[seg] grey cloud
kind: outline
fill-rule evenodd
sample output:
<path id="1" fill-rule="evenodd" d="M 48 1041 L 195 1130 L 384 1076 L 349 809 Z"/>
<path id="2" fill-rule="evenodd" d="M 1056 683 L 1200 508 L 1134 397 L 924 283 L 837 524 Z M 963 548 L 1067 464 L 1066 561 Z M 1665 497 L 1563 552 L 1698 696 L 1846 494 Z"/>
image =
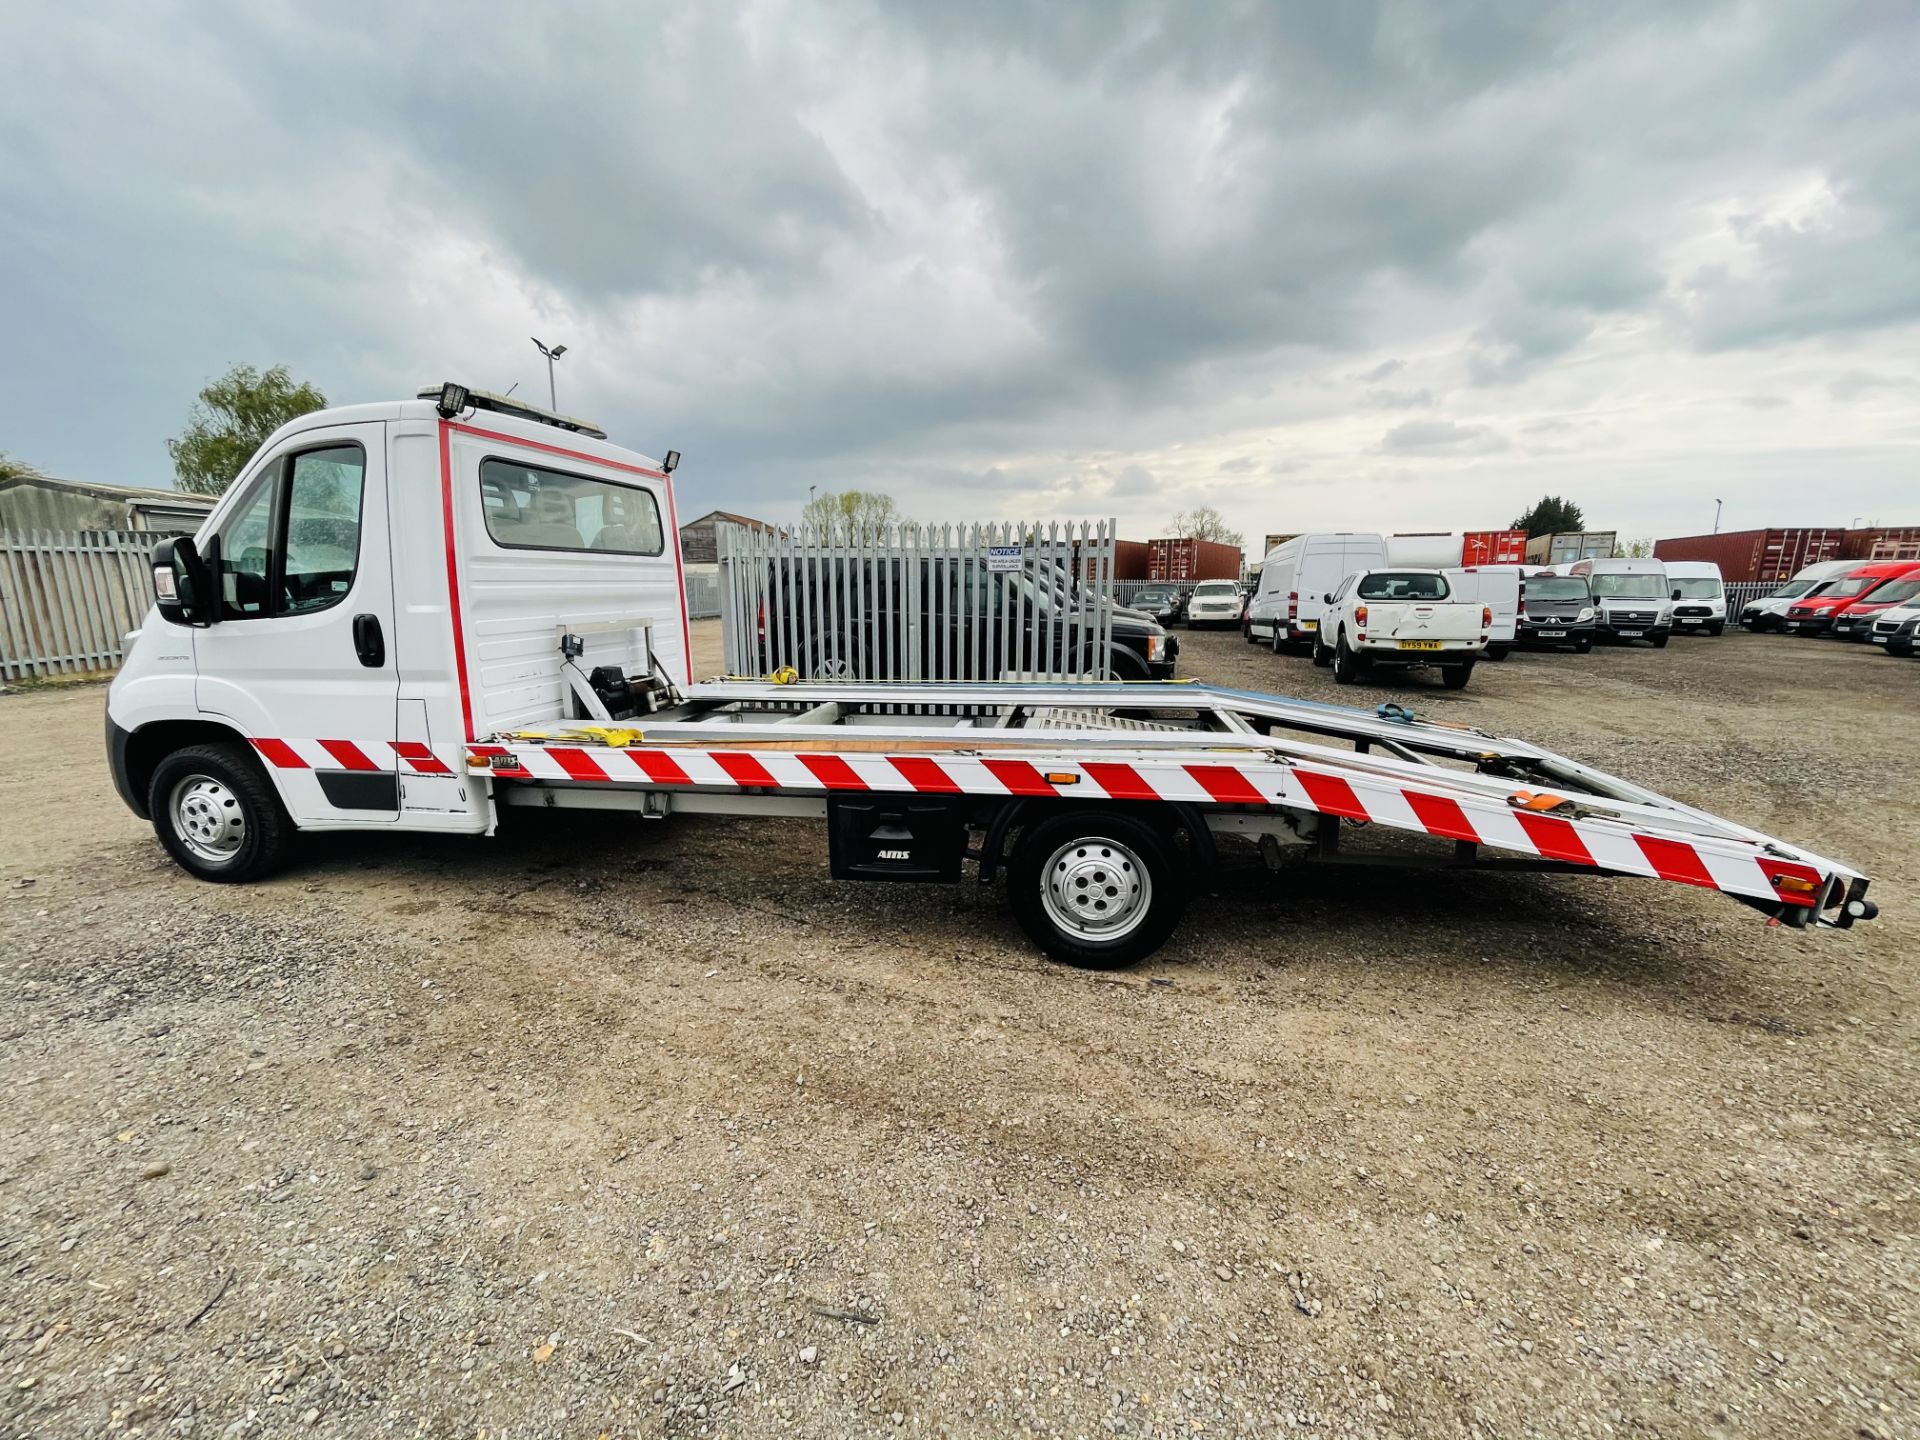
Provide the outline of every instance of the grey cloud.
<path id="1" fill-rule="evenodd" d="M 1435 403 L 1433 393 L 1427 388 L 1403 390 L 1397 389 L 1373 389 L 1366 393 L 1366 402 L 1375 408 L 1390 409 L 1421 408 Z"/>
<path id="2" fill-rule="evenodd" d="M 1496 432 L 1483 425 L 1463 425 L 1444 419 L 1421 419 L 1405 421 L 1387 431 L 1377 447 L 1380 453 L 1394 455 L 1429 456 L 1483 455 L 1507 449 L 1509 442 Z"/>
<path id="3" fill-rule="evenodd" d="M 1128 496 L 1152 493 L 1157 488 L 1153 473 L 1140 465 L 1129 465 L 1120 471 L 1109 488 L 1109 493 L 1115 496 Z"/>

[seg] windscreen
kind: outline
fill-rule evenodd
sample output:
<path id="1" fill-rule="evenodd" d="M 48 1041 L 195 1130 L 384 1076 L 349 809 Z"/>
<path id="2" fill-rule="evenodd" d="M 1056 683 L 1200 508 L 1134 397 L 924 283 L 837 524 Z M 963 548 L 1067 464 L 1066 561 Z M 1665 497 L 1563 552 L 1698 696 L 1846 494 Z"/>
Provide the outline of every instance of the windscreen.
<path id="1" fill-rule="evenodd" d="M 1634 574 L 1595 574 L 1590 577 L 1592 594 L 1599 598 L 1655 599 L 1666 598 L 1668 591 L 1664 575 Z"/>
<path id="2" fill-rule="evenodd" d="M 1816 588 L 1816 582 L 1810 581 L 1791 581 L 1765 598 L 1793 599 L 1803 596 Z"/>
<path id="3" fill-rule="evenodd" d="M 1212 597 L 1231 596 L 1237 593 L 1237 585 L 1231 581 L 1211 581 L 1197 584 L 1193 592 L 1194 597 Z"/>
<path id="4" fill-rule="evenodd" d="M 1846 578 L 1836 582 L 1822 593 L 1835 597 L 1856 597 L 1864 593 L 1880 582 L 1880 577 L 1864 577 L 1856 576 Z"/>
<path id="5" fill-rule="evenodd" d="M 1724 593 L 1722 581 L 1710 578 L 1674 578 L 1671 582 L 1671 588 L 1679 592 L 1683 599 L 1717 599 L 1722 597 Z"/>
<path id="6" fill-rule="evenodd" d="M 1415 572 L 1373 572 L 1362 578 L 1357 591 L 1359 599 L 1379 601 L 1437 601 L 1447 599 L 1450 593 L 1447 581 L 1440 574 Z"/>
<path id="7" fill-rule="evenodd" d="M 1531 579 L 1526 582 L 1526 592 L 1528 600 L 1571 601 L 1586 601 L 1589 597 L 1589 590 L 1585 580 L 1578 577 L 1551 577 L 1542 579 Z"/>
<path id="8" fill-rule="evenodd" d="M 1920 577 L 1890 581 L 1885 585 L 1871 592 L 1869 597 L 1874 604 L 1899 604 L 1920 594 Z"/>

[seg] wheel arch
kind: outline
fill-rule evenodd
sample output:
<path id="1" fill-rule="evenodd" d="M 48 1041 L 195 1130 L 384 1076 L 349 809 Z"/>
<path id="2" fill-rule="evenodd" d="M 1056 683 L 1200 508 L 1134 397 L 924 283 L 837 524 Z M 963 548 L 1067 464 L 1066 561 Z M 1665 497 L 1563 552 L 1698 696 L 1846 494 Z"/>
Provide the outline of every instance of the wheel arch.
<path id="1" fill-rule="evenodd" d="M 218 721 L 201 719 L 154 721 L 129 733 L 124 750 L 124 783 L 120 788 L 123 797 L 140 819 L 152 819 L 147 802 L 154 772 L 166 755 L 193 745 L 238 742 L 252 755 L 252 748 L 245 735 L 232 725 Z M 269 767 L 261 767 L 276 791 L 280 788 Z"/>
<path id="2" fill-rule="evenodd" d="M 977 856 L 981 883 L 991 882 L 1010 856 L 1017 831 L 1052 815 L 1079 809 L 1105 810 L 1128 815 L 1173 834 L 1186 834 L 1189 860 L 1195 882 L 1210 891 L 1207 881 L 1216 871 L 1217 852 L 1214 837 L 1199 806 L 1173 801 L 1127 801 L 1077 798 L 1064 796 L 1015 798 L 1000 807 L 988 822 L 982 846 Z"/>

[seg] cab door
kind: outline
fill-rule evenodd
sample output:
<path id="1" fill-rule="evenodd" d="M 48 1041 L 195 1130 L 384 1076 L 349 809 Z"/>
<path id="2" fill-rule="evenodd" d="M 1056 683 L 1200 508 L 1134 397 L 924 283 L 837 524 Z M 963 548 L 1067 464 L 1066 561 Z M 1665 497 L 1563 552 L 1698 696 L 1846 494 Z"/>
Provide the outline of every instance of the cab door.
<path id="1" fill-rule="evenodd" d="M 202 547 L 221 606 L 217 622 L 195 632 L 196 702 L 202 712 L 231 722 L 249 737 L 276 779 L 290 811 L 302 825 L 388 822 L 399 814 L 396 754 L 398 681 L 389 536 L 385 425 L 375 422 L 318 427 L 287 438 L 236 482 L 237 495 Z"/>

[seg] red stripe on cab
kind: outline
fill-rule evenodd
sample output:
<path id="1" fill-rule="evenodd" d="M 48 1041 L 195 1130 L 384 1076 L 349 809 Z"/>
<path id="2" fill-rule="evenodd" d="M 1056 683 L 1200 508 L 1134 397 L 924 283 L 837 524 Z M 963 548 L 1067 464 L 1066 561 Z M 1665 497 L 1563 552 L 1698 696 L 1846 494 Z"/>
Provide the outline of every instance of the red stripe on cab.
<path id="1" fill-rule="evenodd" d="M 317 741 L 341 766 L 350 771 L 375 771 L 381 768 L 354 743 L 342 740 L 321 740 Z"/>
<path id="2" fill-rule="evenodd" d="M 310 768 L 305 760 L 284 741 L 279 739 L 251 737 L 253 745 L 265 759 L 278 768 L 297 769 Z"/>

